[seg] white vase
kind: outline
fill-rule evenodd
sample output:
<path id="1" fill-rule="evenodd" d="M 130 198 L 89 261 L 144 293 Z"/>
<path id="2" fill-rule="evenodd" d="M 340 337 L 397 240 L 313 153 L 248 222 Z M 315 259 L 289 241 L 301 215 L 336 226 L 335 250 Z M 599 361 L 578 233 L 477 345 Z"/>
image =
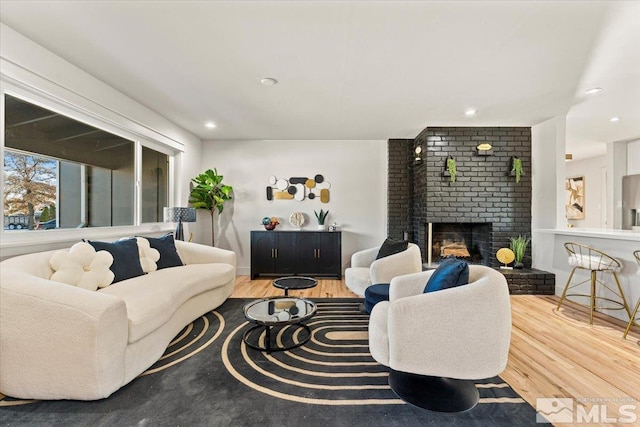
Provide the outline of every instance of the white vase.
<path id="1" fill-rule="evenodd" d="M 322 224 L 323 225 L 319 224 L 318 223 L 317 229 L 320 230 L 326 230 L 326 225 Z"/>

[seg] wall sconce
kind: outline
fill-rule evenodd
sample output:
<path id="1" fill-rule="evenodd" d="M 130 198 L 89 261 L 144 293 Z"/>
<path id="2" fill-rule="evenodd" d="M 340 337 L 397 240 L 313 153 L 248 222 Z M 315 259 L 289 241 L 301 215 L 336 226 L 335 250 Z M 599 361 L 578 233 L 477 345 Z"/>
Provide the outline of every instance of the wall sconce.
<path id="1" fill-rule="evenodd" d="M 568 153 L 566 154 L 565 155 L 565 161 L 569 161 L 573 160 L 573 158 L 572 154 Z"/>
<path id="2" fill-rule="evenodd" d="M 493 154 L 492 147 L 493 146 L 489 143 L 481 143 L 476 146 L 477 154 L 477 155 L 482 156 L 488 156 Z"/>
<path id="3" fill-rule="evenodd" d="M 164 222 L 171 222 L 178 223 L 175 234 L 175 240 L 184 240 L 183 222 L 196 222 L 196 209 L 189 207 L 164 207 L 163 214 L 164 212 Z"/>
<path id="4" fill-rule="evenodd" d="M 422 162 L 422 147 L 419 145 L 415 147 L 414 152 L 414 164 L 418 164 Z"/>

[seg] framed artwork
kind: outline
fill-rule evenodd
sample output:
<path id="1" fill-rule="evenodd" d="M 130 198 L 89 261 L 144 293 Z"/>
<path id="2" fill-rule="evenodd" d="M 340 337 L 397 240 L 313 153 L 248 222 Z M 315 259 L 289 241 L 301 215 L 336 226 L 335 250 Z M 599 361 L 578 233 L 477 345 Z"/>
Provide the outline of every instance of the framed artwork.
<path id="1" fill-rule="evenodd" d="M 569 178 L 565 180 L 566 200 L 565 211 L 566 209 L 566 218 L 572 220 L 580 220 L 585 218 L 585 181 L 584 176 L 580 177 Z"/>

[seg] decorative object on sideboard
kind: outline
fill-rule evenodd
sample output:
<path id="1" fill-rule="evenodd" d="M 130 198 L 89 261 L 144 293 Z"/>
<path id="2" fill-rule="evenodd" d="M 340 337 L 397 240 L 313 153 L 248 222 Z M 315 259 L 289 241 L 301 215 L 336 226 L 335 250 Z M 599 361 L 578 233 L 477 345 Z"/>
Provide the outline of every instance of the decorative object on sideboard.
<path id="1" fill-rule="evenodd" d="M 196 209 L 189 207 L 164 207 L 163 212 L 164 222 L 172 222 L 178 224 L 174 236 L 176 240 L 180 240 L 184 241 L 183 222 L 191 223 L 192 222 L 196 222 Z"/>
<path id="2" fill-rule="evenodd" d="M 515 258 L 515 254 L 514 253 L 511 249 L 507 248 L 501 248 L 497 251 L 496 256 L 497 260 L 504 265 L 500 266 L 501 269 L 511 269 L 513 268 L 507 265 L 513 262 Z"/>
<path id="3" fill-rule="evenodd" d="M 337 231 L 337 227 L 338 227 L 336 222 L 332 223 L 329 227 L 329 231 Z"/>
<path id="4" fill-rule="evenodd" d="M 485 143 L 481 143 L 476 146 L 477 155 L 480 156 L 489 156 L 493 154 L 492 145 L 487 142 L 483 142 Z"/>
<path id="5" fill-rule="evenodd" d="M 277 217 L 264 217 L 261 222 L 265 229 L 270 231 L 274 230 L 279 223 L 279 221 Z"/>
<path id="6" fill-rule="evenodd" d="M 522 160 L 519 157 L 516 156 L 512 157 L 510 176 L 515 176 L 516 180 L 516 183 L 519 183 L 521 176 L 524 176 L 524 172 L 522 164 Z"/>
<path id="7" fill-rule="evenodd" d="M 576 220 L 585 219 L 585 181 L 584 177 L 573 177 L 565 180 L 566 200 L 565 210 L 567 219 L 572 220 Z"/>
<path id="8" fill-rule="evenodd" d="M 531 239 L 525 236 L 520 235 L 517 237 L 510 237 L 510 249 L 514 252 L 515 258 L 515 263 L 514 268 L 519 269 L 524 268 L 523 259 L 528 245 Z"/>
<path id="9" fill-rule="evenodd" d="M 458 173 L 457 170 L 457 166 L 456 161 L 452 156 L 448 156 L 447 160 L 446 158 L 445 169 L 442 176 L 449 177 L 450 182 L 453 183 L 456 181 L 456 177 Z"/>
<path id="10" fill-rule="evenodd" d="M 301 212 L 294 212 L 290 215 L 289 220 L 289 222 L 291 226 L 295 229 L 301 229 L 302 226 L 305 222 L 305 218 L 303 213 Z"/>
<path id="11" fill-rule="evenodd" d="M 232 198 L 231 193 L 233 189 L 228 185 L 222 183 L 223 175 L 218 175 L 217 169 L 209 169 L 196 177 L 191 179 L 191 188 L 189 198 L 189 202 L 194 208 L 207 210 L 211 216 L 211 229 L 212 241 L 211 245 L 215 246 L 214 214 L 216 210 L 220 215 L 223 211 L 224 203 Z"/>
<path id="12" fill-rule="evenodd" d="M 313 178 L 303 177 L 291 177 L 287 180 L 282 178 L 279 179 L 273 175 L 269 177 L 269 184 L 266 188 L 266 197 L 268 201 L 277 200 L 292 200 L 303 201 L 306 199 L 312 200 L 318 198 L 323 203 L 328 203 L 329 199 L 329 190 L 331 186 L 330 182 L 325 181 L 323 175 L 317 173 Z"/>
<path id="13" fill-rule="evenodd" d="M 327 209 L 327 211 L 323 211 L 323 209 L 320 209 L 320 213 L 314 210 L 314 213 L 317 219 L 318 223 L 318 229 L 322 230 L 326 229 L 325 222 L 326 219 L 329 212 Z"/>

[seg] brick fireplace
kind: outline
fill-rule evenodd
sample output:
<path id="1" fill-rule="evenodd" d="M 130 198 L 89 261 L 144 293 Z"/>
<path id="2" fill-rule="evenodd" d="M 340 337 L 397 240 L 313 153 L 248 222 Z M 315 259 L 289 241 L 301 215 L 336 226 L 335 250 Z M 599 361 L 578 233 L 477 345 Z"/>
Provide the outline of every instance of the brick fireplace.
<path id="1" fill-rule="evenodd" d="M 388 146 L 388 235 L 400 239 L 405 231 L 410 236 L 410 240 L 419 245 L 427 263 L 428 224 L 490 224 L 488 242 L 482 246 L 480 263 L 495 267 L 499 266 L 494 254 L 498 249 L 509 245 L 509 237 L 520 235 L 531 235 L 531 131 L 529 127 L 430 127 L 425 129 L 414 139 L 390 139 Z M 456 182 L 451 182 L 443 173 L 448 155 L 456 158 L 458 173 Z M 514 177 L 510 176 L 511 160 L 516 156 L 522 160 L 525 174 L 517 184 Z M 479 156 L 475 148 L 481 141 L 493 145 L 492 156 Z M 413 153 L 416 146 L 422 146 L 422 161 L 415 162 Z M 524 259 L 526 267 L 530 266 L 530 257 Z"/>

